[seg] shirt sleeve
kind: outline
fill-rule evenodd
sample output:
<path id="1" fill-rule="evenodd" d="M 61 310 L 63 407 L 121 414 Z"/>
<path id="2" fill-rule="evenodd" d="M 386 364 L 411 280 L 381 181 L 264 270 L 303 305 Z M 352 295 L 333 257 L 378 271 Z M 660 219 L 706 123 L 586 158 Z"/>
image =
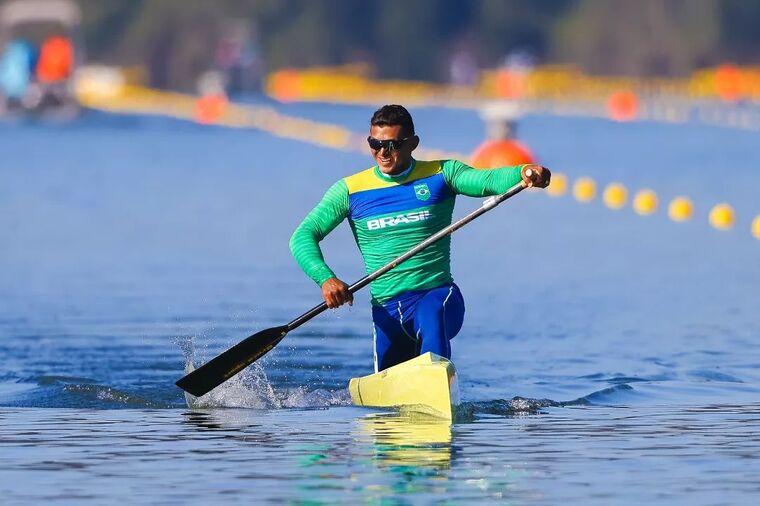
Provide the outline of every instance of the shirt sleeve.
<path id="1" fill-rule="evenodd" d="M 326 263 L 318 243 L 341 223 L 348 216 L 348 190 L 344 181 L 340 180 L 329 188 L 321 200 L 307 215 L 294 232 L 289 243 L 292 255 L 306 274 L 320 286 L 327 280 L 336 276 Z"/>
<path id="2" fill-rule="evenodd" d="M 443 160 L 442 169 L 446 182 L 455 193 L 475 197 L 480 197 L 496 195 L 506 192 L 510 188 L 521 181 L 521 170 L 523 165 L 490 169 L 476 169 L 456 160 Z"/>

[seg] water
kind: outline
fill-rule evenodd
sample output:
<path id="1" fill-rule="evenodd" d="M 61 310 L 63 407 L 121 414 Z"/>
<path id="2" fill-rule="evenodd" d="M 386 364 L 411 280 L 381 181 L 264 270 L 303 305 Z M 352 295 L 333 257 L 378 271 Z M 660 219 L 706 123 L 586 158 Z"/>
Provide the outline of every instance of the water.
<path id="1" fill-rule="evenodd" d="M 756 135 L 707 127 L 644 124 L 620 125 L 594 120 L 532 116 L 521 124 L 520 134 L 548 166 L 567 173 L 657 190 L 662 202 L 682 192 L 695 199 L 696 220 L 677 225 L 661 212 L 644 219 L 629 211 L 525 192 L 454 234 L 453 271 L 468 304 L 465 326 L 452 345 L 466 414 L 454 427 L 351 406 L 345 388 L 349 378 L 372 371 L 368 294 L 360 291 L 355 307 L 326 313 L 292 333 L 269 355 L 209 399 L 203 409 L 189 409 L 173 382 L 182 375 L 188 357 L 202 363 L 256 330 L 286 323 L 319 301 L 317 288 L 297 269 L 286 247 L 290 232 L 333 180 L 370 165 L 369 157 L 273 138 L 262 132 L 205 128 L 159 118 L 91 114 L 69 126 L 20 124 L 0 126 L 0 231 L 0 441 L 3 458 L 0 485 L 3 503 L 209 502 L 222 497 L 229 502 L 380 504 L 523 504 L 590 503 L 751 504 L 757 496 L 760 480 L 760 359 L 759 334 L 760 242 L 748 234 L 749 221 L 759 212 Z M 483 133 L 473 112 L 423 108 L 414 114 L 425 146 L 466 152 L 477 144 Z M 345 225 L 323 244 L 329 263 L 347 282 L 360 278 L 364 271 Z M 291 104 L 288 113 L 364 130 L 370 108 Z M 705 224 L 710 205 L 725 200 L 738 212 L 738 228 L 726 234 Z M 461 216 L 479 202 L 461 199 L 454 214 Z"/>

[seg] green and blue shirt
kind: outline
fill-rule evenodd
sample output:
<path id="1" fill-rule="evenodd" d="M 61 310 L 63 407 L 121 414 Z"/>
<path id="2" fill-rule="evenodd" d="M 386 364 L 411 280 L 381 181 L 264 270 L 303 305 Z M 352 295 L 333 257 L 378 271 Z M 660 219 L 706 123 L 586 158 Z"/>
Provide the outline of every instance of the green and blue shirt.
<path id="1" fill-rule="evenodd" d="M 376 166 L 344 178 L 332 185 L 321 200 L 296 229 L 290 240 L 291 252 L 305 273 L 320 286 L 335 275 L 325 262 L 318 243 L 339 224 L 347 218 L 364 260 L 367 274 L 373 272 L 407 251 L 451 223 L 456 194 L 461 194 L 474 197 L 484 197 L 503 193 L 521 180 L 521 166 L 484 170 L 475 169 L 457 160 L 415 161 L 408 171 L 395 177 L 384 174 Z M 450 236 L 446 236 L 371 283 L 372 304 L 381 304 L 397 295 L 408 291 L 429 289 L 453 282 L 450 270 Z"/>

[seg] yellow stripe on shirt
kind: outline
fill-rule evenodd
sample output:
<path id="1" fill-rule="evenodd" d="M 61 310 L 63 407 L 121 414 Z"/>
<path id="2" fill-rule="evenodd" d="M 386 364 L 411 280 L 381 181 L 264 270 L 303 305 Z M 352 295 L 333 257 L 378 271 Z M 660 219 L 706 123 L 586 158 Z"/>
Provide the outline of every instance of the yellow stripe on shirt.
<path id="1" fill-rule="evenodd" d="M 420 179 L 436 174 L 442 170 L 440 161 L 415 161 L 415 166 L 412 170 L 406 177 L 397 179 L 387 179 L 379 177 L 376 173 L 376 166 L 344 178 L 349 194 L 370 190 L 390 187 Z"/>

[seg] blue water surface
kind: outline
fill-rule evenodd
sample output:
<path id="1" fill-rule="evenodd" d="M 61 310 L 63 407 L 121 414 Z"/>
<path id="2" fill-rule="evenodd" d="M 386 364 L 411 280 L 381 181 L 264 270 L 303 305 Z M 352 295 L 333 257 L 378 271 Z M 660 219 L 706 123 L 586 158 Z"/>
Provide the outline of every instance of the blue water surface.
<path id="1" fill-rule="evenodd" d="M 347 380 L 372 371 L 372 345 L 368 293 L 360 292 L 353 307 L 327 312 L 290 334 L 274 351 L 220 390 L 200 409 L 188 409 L 181 391 L 174 386 L 189 358 L 202 363 L 253 332 L 287 322 L 319 302 L 319 291 L 291 259 L 287 244 L 291 232 L 334 180 L 372 165 L 367 154 L 338 151 L 249 130 L 204 127 L 170 119 L 90 113 L 67 125 L 26 123 L 0 125 L 0 436 L 3 452 L 0 492 L 4 504 L 145 502 L 186 503 L 217 501 L 313 504 L 555 504 L 563 500 L 581 504 L 753 504 L 760 489 L 760 242 L 748 233 L 751 219 L 760 212 L 757 133 L 692 125 L 619 124 L 597 119 L 526 116 L 518 133 L 545 164 L 572 177 L 591 176 L 601 185 L 618 180 L 633 190 L 649 186 L 660 194 L 661 209 L 653 216 L 639 217 L 629 207 L 613 212 L 598 201 L 581 205 L 568 195 L 554 199 L 536 191 L 522 193 L 454 234 L 452 268 L 467 303 L 466 323 L 452 345 L 467 416 L 452 426 L 349 406 Z M 480 142 L 484 131 L 475 111 L 422 108 L 413 111 L 424 147 L 468 153 Z M 373 108 L 316 104 L 278 105 L 284 113 L 342 125 L 362 135 Z M 323 243 L 326 259 L 342 279 L 353 282 L 365 273 L 349 229 L 344 224 Z M 706 224 L 710 207 L 725 200 L 737 209 L 737 227 L 724 233 Z M 671 197 L 684 194 L 695 200 L 695 219 L 685 223 L 670 222 L 664 208 Z M 478 199 L 459 199 L 457 217 L 479 205 Z"/>

